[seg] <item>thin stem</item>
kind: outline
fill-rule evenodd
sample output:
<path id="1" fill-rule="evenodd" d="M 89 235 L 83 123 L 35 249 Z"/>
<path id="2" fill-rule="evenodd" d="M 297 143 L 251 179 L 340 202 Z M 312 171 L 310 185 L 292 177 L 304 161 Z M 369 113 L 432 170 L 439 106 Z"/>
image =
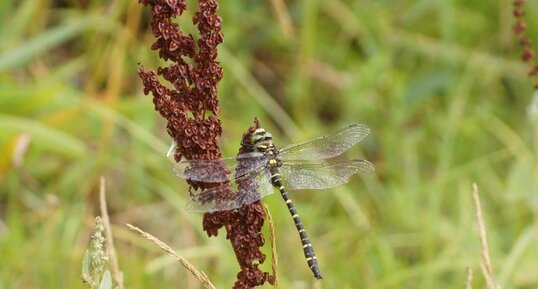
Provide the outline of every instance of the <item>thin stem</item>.
<path id="1" fill-rule="evenodd" d="M 105 239 L 107 243 L 108 253 L 110 260 L 110 268 L 112 276 L 117 284 L 119 289 L 124 289 L 123 280 L 123 273 L 119 269 L 118 261 L 116 252 L 114 247 L 113 238 L 108 212 L 107 210 L 106 197 L 105 178 L 101 176 L 100 181 L 100 205 L 101 215 L 105 229 L 106 238 Z"/>
<path id="2" fill-rule="evenodd" d="M 486 281 L 487 287 L 489 289 L 496 289 L 493 279 L 492 268 L 490 259 L 489 250 L 486 231 L 483 219 L 482 211 L 480 201 L 478 188 L 475 182 L 473 185 L 473 197 L 476 213 L 476 217 L 481 245 L 481 257 L 482 255 L 481 266 L 482 272 Z"/>

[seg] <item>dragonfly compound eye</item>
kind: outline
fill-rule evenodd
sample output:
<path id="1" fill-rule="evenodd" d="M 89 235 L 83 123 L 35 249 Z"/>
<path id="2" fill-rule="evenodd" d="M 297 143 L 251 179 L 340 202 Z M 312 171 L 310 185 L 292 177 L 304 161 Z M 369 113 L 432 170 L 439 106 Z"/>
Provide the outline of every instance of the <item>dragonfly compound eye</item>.
<path id="1" fill-rule="evenodd" d="M 266 131 L 262 128 L 257 128 L 253 133 L 250 140 L 251 142 L 251 144 L 255 144 L 264 138 Z"/>
<path id="2" fill-rule="evenodd" d="M 251 144 L 255 144 L 261 140 L 262 138 L 262 136 L 257 134 L 254 134 L 252 135 L 250 140 Z"/>
<path id="3" fill-rule="evenodd" d="M 270 140 L 272 139 L 272 135 L 268 132 L 266 132 L 263 137 L 264 140 Z"/>

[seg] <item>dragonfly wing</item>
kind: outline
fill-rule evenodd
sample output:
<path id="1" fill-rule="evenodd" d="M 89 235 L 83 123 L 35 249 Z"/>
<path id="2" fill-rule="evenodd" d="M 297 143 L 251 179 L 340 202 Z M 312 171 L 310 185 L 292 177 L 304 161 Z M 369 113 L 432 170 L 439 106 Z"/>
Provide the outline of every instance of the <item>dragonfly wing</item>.
<path id="1" fill-rule="evenodd" d="M 267 158 L 261 153 L 247 153 L 239 155 L 237 158 L 227 158 L 211 160 L 182 160 L 174 165 L 174 170 L 177 176 L 184 179 L 189 180 L 210 183 L 217 183 L 224 182 L 228 180 L 232 181 L 259 169 L 267 162 Z"/>
<path id="2" fill-rule="evenodd" d="M 338 186 L 348 182 L 350 177 L 355 174 L 361 172 L 367 174 L 372 173 L 375 169 L 373 164 L 365 160 L 356 159 L 352 160 L 316 163 L 298 162 L 286 162 L 281 166 L 280 171 L 287 187 L 291 190 L 298 189 L 324 189 Z"/>
<path id="3" fill-rule="evenodd" d="M 233 201 L 235 195 L 231 189 L 225 185 L 220 185 L 210 189 L 205 190 L 198 194 L 193 195 L 189 201 L 186 206 L 187 211 L 195 213 L 202 213 L 219 211 L 219 209 L 224 210 L 231 210 L 237 208 L 237 207 Z"/>
<path id="4" fill-rule="evenodd" d="M 366 125 L 358 124 L 354 124 L 345 128 L 322 137 L 305 142 L 288 145 L 280 150 L 280 159 L 285 160 L 315 160 L 331 158 L 341 154 L 364 139 L 369 134 L 370 130 Z"/>
<path id="5" fill-rule="evenodd" d="M 234 194 L 230 187 L 218 186 L 204 191 L 193 196 L 187 204 L 187 210 L 191 212 L 200 213 L 233 210 L 252 203 L 259 200 L 265 196 L 273 193 L 273 190 L 268 169 L 264 168 L 255 173 L 250 174 L 236 180 L 237 190 Z"/>

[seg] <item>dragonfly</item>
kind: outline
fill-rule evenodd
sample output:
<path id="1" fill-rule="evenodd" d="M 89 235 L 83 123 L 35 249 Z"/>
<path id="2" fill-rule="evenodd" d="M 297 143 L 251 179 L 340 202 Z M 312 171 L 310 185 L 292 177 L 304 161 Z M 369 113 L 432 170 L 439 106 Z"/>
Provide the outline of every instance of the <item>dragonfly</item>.
<path id="1" fill-rule="evenodd" d="M 365 159 L 344 159 L 336 158 L 360 142 L 369 134 L 370 130 L 365 124 L 353 124 L 324 136 L 311 140 L 286 146 L 280 149 L 274 145 L 272 135 L 263 128 L 258 128 L 248 137 L 241 142 L 242 151 L 250 151 L 234 157 L 211 160 L 183 160 L 175 164 L 174 169 L 178 177 L 195 182 L 215 183 L 215 186 L 197 193 L 191 193 L 191 198 L 187 204 L 187 210 L 191 212 L 207 213 L 222 211 L 233 210 L 257 201 L 266 196 L 274 193 L 275 188 L 279 191 L 286 204 L 298 231 L 307 263 L 316 278 L 321 279 L 322 277 L 314 250 L 288 190 L 315 189 L 328 189 L 347 183 L 352 175 L 359 173 L 369 174 L 375 171 L 374 165 Z M 236 184 L 238 189 L 235 193 L 229 193 L 230 184 Z M 171 156 L 176 145 L 172 145 L 168 155 Z"/>

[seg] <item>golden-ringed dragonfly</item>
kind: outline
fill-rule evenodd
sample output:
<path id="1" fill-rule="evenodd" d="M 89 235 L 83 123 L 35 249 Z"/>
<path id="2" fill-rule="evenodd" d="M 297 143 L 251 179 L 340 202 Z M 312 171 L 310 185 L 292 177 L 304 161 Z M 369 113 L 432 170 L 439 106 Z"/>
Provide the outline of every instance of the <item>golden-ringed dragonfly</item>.
<path id="1" fill-rule="evenodd" d="M 232 210 L 254 202 L 274 192 L 273 186 L 279 190 L 291 214 L 300 236 L 303 249 L 308 265 L 317 279 L 322 278 L 314 251 L 304 227 L 287 190 L 314 189 L 325 189 L 335 187 L 348 182 L 350 176 L 359 172 L 368 174 L 374 171 L 374 167 L 370 162 L 360 159 L 343 160 L 334 158 L 342 154 L 356 144 L 362 141 L 369 133 L 369 128 L 361 124 L 354 124 L 325 136 L 301 143 L 293 144 L 277 149 L 274 144 L 270 133 L 261 128 L 256 129 L 248 140 L 241 143 L 244 149 L 252 152 L 240 154 L 236 157 L 213 160 L 184 160 L 177 163 L 173 168 L 179 177 L 196 182 L 213 183 L 221 183 L 215 187 L 191 195 L 191 199 L 186 206 L 188 211 L 200 213 Z M 237 192 L 232 194 L 223 191 L 234 183 L 238 186 Z M 175 149 L 174 144 L 169 153 L 169 157 Z"/>

